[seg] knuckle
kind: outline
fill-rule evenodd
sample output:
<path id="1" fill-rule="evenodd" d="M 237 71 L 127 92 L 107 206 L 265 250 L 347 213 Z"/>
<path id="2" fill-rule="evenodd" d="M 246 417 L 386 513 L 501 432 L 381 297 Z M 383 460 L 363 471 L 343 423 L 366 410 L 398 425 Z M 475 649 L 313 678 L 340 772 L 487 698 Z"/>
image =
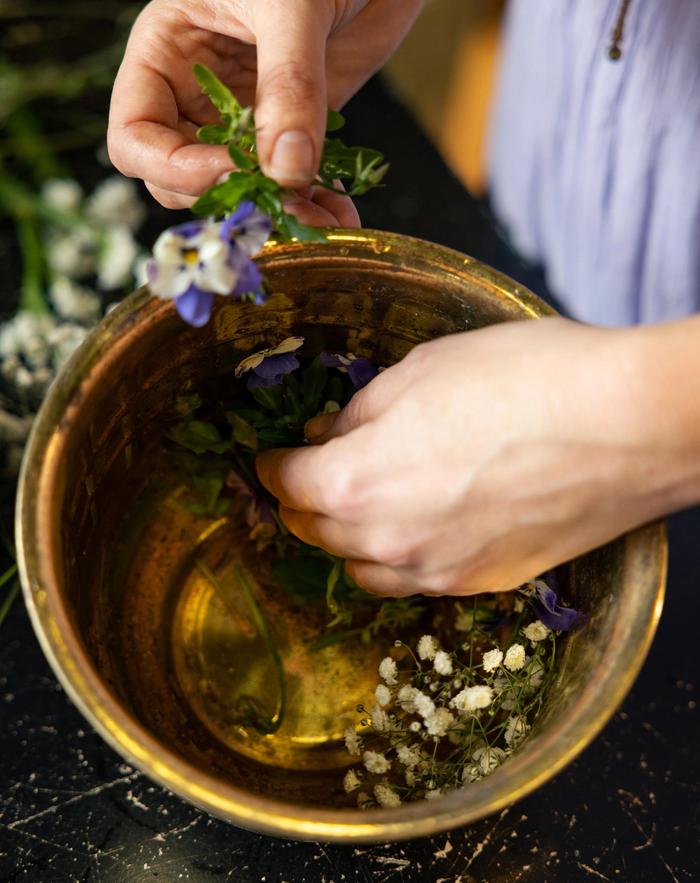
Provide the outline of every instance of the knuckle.
<path id="1" fill-rule="evenodd" d="M 305 67 L 292 63 L 286 62 L 275 65 L 266 72 L 259 85 L 261 94 L 268 98 L 273 98 L 287 109 L 296 110 L 302 109 L 307 110 L 309 106 L 314 104 L 318 95 L 318 84 Z"/>

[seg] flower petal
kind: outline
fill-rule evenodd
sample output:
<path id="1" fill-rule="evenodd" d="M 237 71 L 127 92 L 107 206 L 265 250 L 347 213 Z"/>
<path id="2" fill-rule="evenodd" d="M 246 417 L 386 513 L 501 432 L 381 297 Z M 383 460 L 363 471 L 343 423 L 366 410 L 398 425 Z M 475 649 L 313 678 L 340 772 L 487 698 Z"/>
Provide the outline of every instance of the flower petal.
<path id="1" fill-rule="evenodd" d="M 350 362 L 347 368 L 348 374 L 354 386 L 357 390 L 361 389 L 377 376 L 377 368 L 366 358 L 356 358 Z"/>
<path id="2" fill-rule="evenodd" d="M 299 367 L 299 361 L 292 353 L 278 353 L 265 357 L 258 366 L 253 369 L 255 375 L 264 380 L 269 380 L 274 378 L 276 383 L 280 383 L 283 376 L 295 370 Z"/>
<path id="3" fill-rule="evenodd" d="M 207 323 L 210 317 L 213 304 L 214 297 L 212 293 L 207 291 L 202 291 L 192 284 L 186 292 L 177 298 L 175 302 L 176 308 L 181 317 L 189 324 L 195 327 L 202 327 Z"/>

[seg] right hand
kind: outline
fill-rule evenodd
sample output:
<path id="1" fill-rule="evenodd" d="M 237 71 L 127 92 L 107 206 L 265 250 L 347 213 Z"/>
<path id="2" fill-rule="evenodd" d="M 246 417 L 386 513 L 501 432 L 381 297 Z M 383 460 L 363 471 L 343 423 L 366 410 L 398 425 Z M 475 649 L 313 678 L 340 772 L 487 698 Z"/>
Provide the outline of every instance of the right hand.
<path id="1" fill-rule="evenodd" d="M 113 91 L 108 137 L 111 161 L 124 175 L 142 178 L 153 196 L 167 208 L 185 208 L 233 167 L 225 147 L 197 143 L 195 130 L 205 123 L 217 122 L 217 112 L 201 92 L 191 69 L 197 61 L 208 66 L 229 86 L 243 105 L 254 105 L 258 153 L 263 171 L 283 186 L 300 190 L 311 184 L 318 169 L 328 107 L 338 110 L 387 59 L 414 21 L 423 0 L 191 0 L 152 0 L 139 15 L 131 34 Z M 315 188 L 304 196 L 311 203 L 300 211 L 306 223 L 357 225 L 357 214 L 349 198 Z"/>

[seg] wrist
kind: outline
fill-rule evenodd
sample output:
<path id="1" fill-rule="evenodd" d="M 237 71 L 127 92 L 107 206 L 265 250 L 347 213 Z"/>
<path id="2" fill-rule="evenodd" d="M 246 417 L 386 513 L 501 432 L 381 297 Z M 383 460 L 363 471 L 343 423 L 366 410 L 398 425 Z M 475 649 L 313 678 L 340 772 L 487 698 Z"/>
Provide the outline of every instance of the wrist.
<path id="1" fill-rule="evenodd" d="M 621 393 L 626 398 L 630 425 L 630 440 L 641 468 L 640 480 L 644 484 L 639 490 L 647 493 L 654 516 L 661 516 L 700 501 L 700 316 L 679 321 L 650 326 L 641 326 L 616 332 L 622 336 Z"/>

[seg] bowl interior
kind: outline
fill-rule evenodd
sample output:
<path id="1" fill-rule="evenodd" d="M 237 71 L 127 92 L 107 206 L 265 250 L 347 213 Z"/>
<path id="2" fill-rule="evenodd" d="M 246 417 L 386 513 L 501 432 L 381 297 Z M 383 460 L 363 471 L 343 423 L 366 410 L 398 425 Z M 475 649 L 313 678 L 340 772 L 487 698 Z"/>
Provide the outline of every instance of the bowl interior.
<path id="1" fill-rule="evenodd" d="M 549 315 L 549 308 L 505 278 L 447 250 L 388 235 L 336 234 L 334 244 L 270 248 L 261 261 L 274 293 L 265 307 L 220 301 L 209 326 L 196 330 L 185 327 L 171 306 L 137 292 L 101 325 L 56 384 L 38 421 L 22 480 L 20 527 L 25 583 L 45 649 L 82 708 L 116 747 L 176 791 L 179 787 L 155 761 L 153 746 L 236 803 L 244 794 L 275 803 L 262 827 L 281 830 L 272 819 L 280 805 L 301 808 L 310 819 L 347 802 L 340 783 L 348 759 L 338 740 L 358 701 L 368 702 L 376 679 L 376 663 L 386 649 L 335 648 L 314 657 L 308 651 L 308 622 L 291 620 L 269 591 L 266 614 L 274 621 L 292 673 L 289 730 L 276 737 L 252 735 L 231 720 L 226 699 L 243 679 L 257 685 L 272 677 L 263 650 L 237 617 L 235 591 L 225 568 L 238 559 L 255 568 L 254 554 L 218 520 L 194 515 L 178 504 L 186 477 L 162 456 L 163 437 L 187 394 L 207 395 L 215 380 L 229 376 L 242 356 L 296 333 L 305 336 L 305 352 L 350 351 L 388 366 L 421 341 L 502 321 Z M 613 711 L 641 664 L 659 609 L 665 557 L 660 529 L 647 528 L 583 557 L 562 569 L 567 601 L 590 613 L 586 626 L 560 642 L 557 676 L 537 724 L 516 757 L 493 775 L 431 808 L 433 831 L 494 809 L 543 780 L 585 744 Z M 238 821 L 238 811 L 211 805 L 204 791 L 195 795 L 185 788 L 185 796 Z M 197 562 L 204 562 L 225 584 L 214 592 Z M 415 820 L 426 813 L 409 806 L 385 817 Z M 350 830 L 367 819 L 359 810 L 347 810 L 343 816 Z M 138 757 L 138 741 L 149 742 L 149 762 Z"/>

